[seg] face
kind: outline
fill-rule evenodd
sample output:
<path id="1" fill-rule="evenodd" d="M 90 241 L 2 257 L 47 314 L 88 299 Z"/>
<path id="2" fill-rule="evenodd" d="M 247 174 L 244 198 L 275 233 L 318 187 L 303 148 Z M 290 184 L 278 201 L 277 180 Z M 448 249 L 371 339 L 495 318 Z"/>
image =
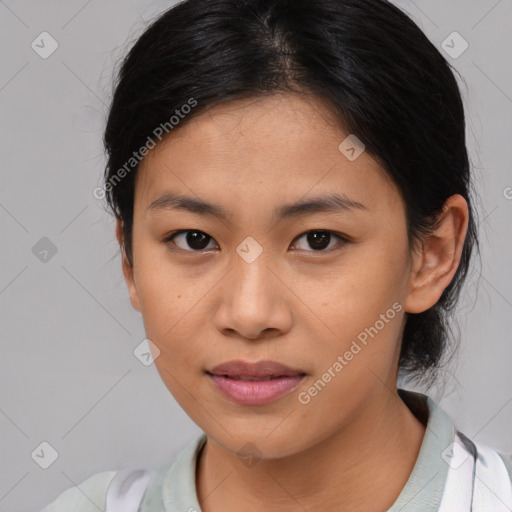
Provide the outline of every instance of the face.
<path id="1" fill-rule="evenodd" d="M 299 453 L 341 430 L 380 395 L 395 389 L 401 331 L 410 287 L 412 262 L 407 239 L 405 209 L 401 196 L 374 159 L 365 150 L 354 160 L 350 151 L 342 152 L 338 146 L 349 135 L 330 117 L 328 108 L 317 98 L 288 94 L 234 102 L 216 107 L 185 124 L 151 150 L 140 165 L 136 181 L 133 232 L 133 269 L 123 262 L 132 305 L 142 313 L 146 334 L 161 352 L 154 362 L 166 386 L 193 421 L 214 441 L 233 454 L 248 442 L 255 444 L 264 459 Z M 288 392 L 267 403 L 240 404 L 223 394 L 207 372 L 224 361 L 275 361 L 305 374 Z M 211 208 L 174 200 L 178 195 L 218 207 L 217 213 Z M 293 208 L 298 202 L 311 204 Z"/>

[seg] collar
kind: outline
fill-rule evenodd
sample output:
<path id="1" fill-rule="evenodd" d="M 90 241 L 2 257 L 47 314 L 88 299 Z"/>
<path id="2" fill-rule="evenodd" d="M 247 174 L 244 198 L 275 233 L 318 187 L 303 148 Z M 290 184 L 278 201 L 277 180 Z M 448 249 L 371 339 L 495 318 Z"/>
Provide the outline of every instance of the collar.
<path id="1" fill-rule="evenodd" d="M 411 474 L 400 494 L 388 512 L 399 512 L 405 510 L 421 510 L 425 512 L 436 512 L 440 505 L 448 470 L 448 465 L 441 455 L 454 440 L 455 430 L 450 418 L 431 398 L 421 393 L 399 389 L 398 394 L 417 418 L 427 426 L 418 457 Z M 202 433 L 186 445 L 170 463 L 166 465 L 161 484 L 160 490 L 165 512 L 169 512 L 194 510 L 200 512 L 196 489 L 196 465 L 199 454 L 207 440 L 206 434 Z"/>

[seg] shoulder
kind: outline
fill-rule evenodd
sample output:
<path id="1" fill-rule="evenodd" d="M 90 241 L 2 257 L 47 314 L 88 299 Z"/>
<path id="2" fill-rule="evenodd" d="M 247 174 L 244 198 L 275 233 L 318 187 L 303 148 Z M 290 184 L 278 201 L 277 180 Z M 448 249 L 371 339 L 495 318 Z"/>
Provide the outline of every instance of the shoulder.
<path id="1" fill-rule="evenodd" d="M 192 440 L 184 448 L 168 461 L 156 469 L 148 467 L 144 468 L 131 467 L 94 474 L 79 484 L 66 490 L 40 512 L 101 512 L 107 510 L 135 510 L 133 505 L 142 506 L 141 510 L 155 511 L 161 509 L 163 494 L 174 503 L 177 499 L 180 503 L 179 509 L 189 510 L 191 507 L 200 510 L 196 495 L 195 482 L 195 471 L 197 456 L 206 441 L 206 437 L 204 433 Z"/>
<path id="2" fill-rule="evenodd" d="M 460 446 L 464 445 L 465 449 L 458 449 L 458 454 L 450 461 L 456 464 L 451 466 L 448 475 L 447 486 L 454 498 L 456 489 L 460 490 L 466 486 L 471 492 L 466 495 L 471 497 L 471 510 L 478 511 L 491 511 L 498 512 L 512 510 L 512 462 L 511 457 L 482 442 L 471 441 L 457 430 L 457 441 L 461 442 Z M 460 503 L 460 491 L 459 496 L 456 503 Z"/>
<path id="3" fill-rule="evenodd" d="M 106 471 L 94 474 L 86 479 L 76 486 L 67 489 L 40 512 L 68 512 L 72 510 L 75 512 L 96 512 L 105 510 L 105 502 L 107 490 L 117 471 Z"/>
<path id="4" fill-rule="evenodd" d="M 512 456 L 505 454 L 491 446 L 480 441 L 473 440 L 472 442 L 458 430 L 457 433 L 457 438 L 464 442 L 470 441 L 474 448 L 467 451 L 471 452 L 474 450 L 473 454 L 475 461 L 475 475 L 482 478 L 486 477 L 496 485 L 498 480 L 501 485 L 507 488 L 512 488 Z"/>
<path id="5" fill-rule="evenodd" d="M 507 456 L 485 444 L 479 443 L 475 443 L 477 447 L 478 455 L 476 466 L 474 485 L 473 489 L 475 510 L 492 510 L 498 512 L 512 510 L 512 464 L 510 456 Z"/>
<path id="6" fill-rule="evenodd" d="M 509 479 L 512 484 L 512 455 L 505 455 L 500 452 L 497 452 L 504 464 L 508 474 Z"/>

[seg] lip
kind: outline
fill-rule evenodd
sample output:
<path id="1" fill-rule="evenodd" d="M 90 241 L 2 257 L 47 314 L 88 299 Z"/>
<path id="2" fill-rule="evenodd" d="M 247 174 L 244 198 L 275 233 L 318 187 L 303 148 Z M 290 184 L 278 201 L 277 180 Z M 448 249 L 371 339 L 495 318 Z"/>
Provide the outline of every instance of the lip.
<path id="1" fill-rule="evenodd" d="M 241 405 L 264 405 L 275 401 L 294 390 L 307 374 L 303 371 L 289 367 L 273 361 L 261 361 L 254 363 L 250 363 L 242 361 L 230 361 L 217 366 L 206 372 L 219 391 L 226 397 L 235 403 Z"/>
<path id="2" fill-rule="evenodd" d="M 241 360 L 232 360 L 216 366 L 206 372 L 215 375 L 224 375 L 232 378 L 239 377 L 276 377 L 285 376 L 287 377 L 301 375 L 306 373 L 299 369 L 289 367 L 283 364 L 270 360 L 266 360 L 255 362 L 248 362 Z"/>

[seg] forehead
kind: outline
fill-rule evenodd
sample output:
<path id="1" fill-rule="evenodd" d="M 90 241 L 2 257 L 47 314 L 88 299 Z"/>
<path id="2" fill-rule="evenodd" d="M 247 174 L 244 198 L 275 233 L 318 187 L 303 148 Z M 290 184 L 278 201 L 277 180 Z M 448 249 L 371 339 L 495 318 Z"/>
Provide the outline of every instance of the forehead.
<path id="1" fill-rule="evenodd" d="M 198 156 L 222 158 L 222 151 L 229 150 L 229 157 L 247 160 L 252 157 L 263 159 L 274 151 L 292 150 L 294 154 L 317 148 L 322 151 L 328 143 L 336 142 L 343 134 L 340 122 L 321 98 L 307 95 L 277 93 L 266 96 L 233 101 L 212 107 L 184 122 L 182 126 L 178 125 L 151 153 L 151 157 L 158 157 L 161 152 L 168 149 L 181 154 L 181 150 L 186 151 L 194 150 Z"/>
<path id="2" fill-rule="evenodd" d="M 136 202 L 146 207 L 164 192 L 185 193 L 209 198 L 223 196 L 234 201 L 245 201 L 247 205 L 258 197 L 260 206 L 268 202 L 286 202 L 314 192 L 334 192 L 350 196 L 356 201 L 368 201 L 375 192 L 381 200 L 393 201 L 394 188 L 375 159 L 364 151 L 354 160 L 350 160 L 338 147 L 349 135 L 326 104 L 319 98 L 294 94 L 276 94 L 271 96 L 236 101 L 216 106 L 196 116 L 171 133 L 144 158 L 139 167 L 136 188 Z"/>

